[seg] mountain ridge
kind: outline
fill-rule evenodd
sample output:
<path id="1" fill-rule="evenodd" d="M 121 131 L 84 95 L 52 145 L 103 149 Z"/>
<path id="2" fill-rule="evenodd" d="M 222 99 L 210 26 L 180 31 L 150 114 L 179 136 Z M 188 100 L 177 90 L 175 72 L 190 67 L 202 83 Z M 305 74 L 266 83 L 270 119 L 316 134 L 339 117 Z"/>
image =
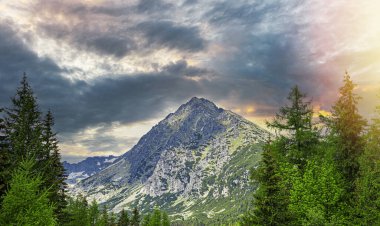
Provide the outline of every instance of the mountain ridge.
<path id="1" fill-rule="evenodd" d="M 113 211 L 117 212 L 124 208 L 135 206 L 141 207 L 143 211 L 156 205 L 164 206 L 171 213 L 182 211 L 186 219 L 190 219 L 198 214 L 196 210 L 185 213 L 190 209 L 212 198 L 217 199 L 225 198 L 232 194 L 246 193 L 238 189 L 248 189 L 248 169 L 258 162 L 261 144 L 265 141 L 269 133 L 255 124 L 232 112 L 219 108 L 213 103 L 203 98 L 194 97 L 154 126 L 148 133 L 143 136 L 133 148 L 122 155 L 111 165 L 92 176 L 81 181 L 74 189 L 73 193 L 83 193 L 92 198 L 96 198 L 99 202 L 107 204 Z M 243 168 L 235 169 L 241 174 L 237 175 L 226 167 L 235 167 L 228 164 L 236 160 L 236 164 Z M 220 172 L 230 172 L 225 177 L 221 177 Z M 238 178 L 234 180 L 227 179 L 234 174 Z M 244 155 L 249 156 L 252 163 L 246 161 Z M 249 166 L 244 167 L 239 165 L 242 161 Z M 223 181 L 215 181 L 216 177 L 225 180 L 225 185 Z"/>

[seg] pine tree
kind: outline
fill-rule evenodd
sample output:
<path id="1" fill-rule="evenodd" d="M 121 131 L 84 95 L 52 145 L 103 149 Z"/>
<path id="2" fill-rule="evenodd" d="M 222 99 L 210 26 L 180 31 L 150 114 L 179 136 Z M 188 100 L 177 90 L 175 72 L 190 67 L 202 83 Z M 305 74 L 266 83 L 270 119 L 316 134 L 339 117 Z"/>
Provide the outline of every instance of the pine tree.
<path id="1" fill-rule="evenodd" d="M 131 224 L 131 226 L 139 226 L 140 222 L 140 214 L 137 208 L 135 207 L 132 213 Z"/>
<path id="2" fill-rule="evenodd" d="M 63 225 L 70 226 L 79 226 L 77 225 L 85 226 L 89 225 L 90 220 L 89 222 L 88 203 L 86 199 L 86 198 L 81 195 L 79 195 L 75 198 L 77 199 L 69 198 L 68 204 L 66 208 L 66 213 L 69 218 L 68 222 Z"/>
<path id="3" fill-rule="evenodd" d="M 149 225 L 152 226 L 161 226 L 161 212 L 158 207 L 155 207 L 152 214 L 150 218 L 150 222 Z"/>
<path id="4" fill-rule="evenodd" d="M 380 225 L 380 188 L 380 106 L 377 107 L 378 117 L 373 119 L 373 123 L 370 127 L 368 133 L 365 137 L 366 143 L 364 152 L 359 159 L 360 168 L 359 177 L 356 183 L 356 203 L 355 214 L 357 215 L 356 224 L 369 225 Z"/>
<path id="5" fill-rule="evenodd" d="M 128 212 L 123 209 L 121 212 L 121 214 L 118 222 L 118 226 L 129 226 L 130 221 L 129 217 Z"/>
<path id="6" fill-rule="evenodd" d="M 355 190 L 354 185 L 359 174 L 359 164 L 358 160 L 364 149 L 364 143 L 362 137 L 362 133 L 366 124 L 366 122 L 359 113 L 358 110 L 357 105 L 359 98 L 354 92 L 355 85 L 352 81 L 348 73 L 346 73 L 344 77 L 344 85 L 339 89 L 340 97 L 333 107 L 332 114 L 331 125 L 337 149 L 337 164 L 339 169 L 342 173 L 347 183 L 347 190 L 350 194 Z"/>
<path id="7" fill-rule="evenodd" d="M 22 161 L 12 174 L 12 178 L 10 182 L 10 190 L 6 193 L 0 213 L 0 225 L 22 225 L 49 226 L 56 225 L 56 220 L 54 216 L 54 207 L 49 203 L 48 196 L 49 195 L 47 190 L 40 190 L 40 187 L 43 182 L 41 175 L 35 175 L 33 171 L 34 165 L 37 163 L 32 159 Z"/>
<path id="8" fill-rule="evenodd" d="M 5 129 L 4 121 L 1 117 L 1 113 L 4 111 L 0 107 L 0 208 L 2 202 L 3 196 L 4 196 L 7 189 L 9 183 L 11 171 L 10 173 L 10 162 L 8 145 L 5 136 L 4 137 Z"/>
<path id="9" fill-rule="evenodd" d="M 312 122 L 313 111 L 309 101 L 305 101 L 306 95 L 301 93 L 298 87 L 296 85 L 289 94 L 288 99 L 291 104 L 280 108 L 279 112 L 277 113 L 273 122 L 267 123 L 268 127 L 276 130 L 276 132 L 285 132 L 286 144 L 283 148 L 284 155 L 287 156 L 291 163 L 297 164 L 301 169 L 305 166 L 307 158 L 313 154 L 314 147 L 318 142 L 318 134 Z"/>
<path id="10" fill-rule="evenodd" d="M 162 226 L 170 226 L 170 220 L 168 215 L 164 210 L 162 213 Z"/>
<path id="11" fill-rule="evenodd" d="M 288 209 L 289 199 L 286 194 L 286 189 L 279 173 L 279 166 L 276 155 L 271 145 L 267 144 L 264 148 L 261 163 L 258 169 L 251 171 L 251 179 L 259 183 L 259 186 L 254 196 L 253 211 L 246 214 L 242 221 L 242 225 L 287 225 L 292 220 Z"/>
<path id="12" fill-rule="evenodd" d="M 39 110 L 32 90 L 28 83 L 25 74 L 17 91 L 16 97 L 12 98 L 13 108 L 6 109 L 5 128 L 5 136 L 9 144 L 10 151 L 12 162 L 14 163 L 14 167 L 25 158 L 30 158 L 32 157 L 37 159 L 36 167 L 38 167 L 38 160 L 46 158 L 46 154 L 43 149 L 41 139 L 42 128 L 40 120 L 40 116 L 41 114 Z"/>
<path id="13" fill-rule="evenodd" d="M 109 216 L 108 212 L 107 207 L 108 206 L 104 205 L 102 211 L 101 218 L 100 216 L 99 224 L 97 225 L 102 226 L 108 226 L 109 224 Z"/>
<path id="14" fill-rule="evenodd" d="M 146 214 L 145 214 L 142 220 L 141 225 L 142 226 L 150 226 L 150 223 L 151 215 L 152 214 L 148 213 Z"/>
<path id="15" fill-rule="evenodd" d="M 47 167 L 46 172 L 46 187 L 50 187 L 51 192 L 51 196 L 49 198 L 57 207 L 55 214 L 60 221 L 67 217 L 64 214 L 63 210 L 67 204 L 66 199 L 65 191 L 67 187 L 66 180 L 65 170 L 61 161 L 61 156 L 59 152 L 58 141 L 56 137 L 56 134 L 51 130 L 54 125 L 54 120 L 51 112 L 49 110 L 42 125 L 42 140 L 43 144 L 44 152 L 48 155 L 46 161 L 42 164 Z"/>
<path id="16" fill-rule="evenodd" d="M 89 217 L 90 226 L 94 226 L 98 225 L 100 214 L 98 205 L 95 199 L 92 200 L 94 201 L 92 201 L 88 211 Z"/>
<path id="17" fill-rule="evenodd" d="M 108 221 L 108 226 L 116 226 L 117 225 L 116 222 L 116 217 L 114 213 L 112 212 L 110 212 L 109 223 Z"/>

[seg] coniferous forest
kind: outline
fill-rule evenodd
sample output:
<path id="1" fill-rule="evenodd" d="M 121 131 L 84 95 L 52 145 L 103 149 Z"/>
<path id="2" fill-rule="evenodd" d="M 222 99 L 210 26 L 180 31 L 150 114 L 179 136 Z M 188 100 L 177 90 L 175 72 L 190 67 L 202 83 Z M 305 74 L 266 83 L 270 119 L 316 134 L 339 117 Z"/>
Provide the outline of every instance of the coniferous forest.
<path id="1" fill-rule="evenodd" d="M 355 84 L 347 73 L 343 80 L 343 84 L 337 92 L 339 97 L 331 109 L 331 114 L 317 115 L 314 111 L 310 99 L 296 86 L 290 90 L 287 105 L 280 107 L 274 119 L 266 124 L 272 132 L 263 146 L 262 158 L 259 167 L 250 170 L 250 185 L 258 188 L 252 197 L 246 197 L 253 200 L 246 210 L 242 210 L 240 218 L 237 222 L 228 224 L 239 225 L 380 225 L 380 106 L 374 109 L 376 117 L 368 121 L 359 114 L 358 103 L 360 97 L 355 94 Z M 111 212 L 107 206 L 82 196 L 72 197 L 67 194 L 66 175 L 62 163 L 56 134 L 53 128 L 54 124 L 53 112 L 42 113 L 39 109 L 37 100 L 25 75 L 11 100 L 11 107 L 1 109 L 0 134 L 0 225 L 147 225 L 158 226 L 190 224 L 203 226 L 203 222 L 191 223 L 170 221 L 170 216 L 162 209 L 153 205 L 149 211 L 143 212 L 137 208 L 125 209 L 118 213 Z M 224 221 L 219 225 L 227 225 Z"/>

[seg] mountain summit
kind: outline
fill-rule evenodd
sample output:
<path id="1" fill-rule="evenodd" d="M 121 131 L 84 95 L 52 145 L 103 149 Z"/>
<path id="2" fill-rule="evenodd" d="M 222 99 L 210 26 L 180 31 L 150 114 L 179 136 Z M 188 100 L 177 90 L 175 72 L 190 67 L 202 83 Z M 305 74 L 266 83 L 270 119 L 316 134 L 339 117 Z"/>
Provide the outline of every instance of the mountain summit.
<path id="1" fill-rule="evenodd" d="M 73 191 L 83 193 L 109 205 L 116 213 L 123 208 L 130 208 L 137 206 L 146 210 L 158 204 L 168 211 L 183 212 L 187 220 L 200 215 L 198 206 L 206 206 L 206 201 L 211 199 L 216 200 L 227 199 L 233 195 L 242 195 L 249 191 L 247 184 L 248 170 L 257 163 L 259 157 L 260 145 L 266 138 L 268 133 L 253 123 L 230 111 L 223 110 L 210 101 L 202 98 L 193 97 L 189 102 L 180 106 L 176 112 L 170 114 L 156 125 L 146 134 L 139 141 L 133 148 L 115 160 L 113 164 L 79 183 Z M 215 210 L 211 210 L 207 217 L 212 217 Z M 238 206 L 242 203 L 234 203 Z"/>

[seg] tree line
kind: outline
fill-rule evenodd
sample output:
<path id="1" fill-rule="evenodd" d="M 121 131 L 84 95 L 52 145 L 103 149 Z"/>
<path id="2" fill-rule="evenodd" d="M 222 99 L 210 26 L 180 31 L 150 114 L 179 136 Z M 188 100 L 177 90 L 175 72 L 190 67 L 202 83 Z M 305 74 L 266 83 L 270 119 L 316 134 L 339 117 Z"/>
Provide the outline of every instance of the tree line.
<path id="1" fill-rule="evenodd" d="M 320 116 L 317 121 L 311 103 L 296 85 L 288 95 L 288 104 L 280 108 L 273 121 L 266 124 L 276 133 L 264 146 L 260 167 L 251 170 L 250 175 L 251 181 L 259 186 L 253 198 L 252 204 L 241 220 L 241 225 L 380 225 L 380 170 L 379 166 L 380 158 L 380 106 L 376 107 L 377 116 L 369 123 L 360 115 L 357 107 L 360 97 L 355 94 L 355 85 L 347 72 L 342 86 L 339 90 L 339 98 L 332 107 L 330 115 Z"/>
<path id="2" fill-rule="evenodd" d="M 124 209 L 120 212 L 118 216 L 114 213 L 109 211 L 109 210 L 105 204 L 101 208 L 98 203 L 94 200 L 89 204 L 85 197 L 78 195 L 75 199 L 71 197 L 68 200 L 68 205 L 66 210 L 69 216 L 70 216 L 69 221 L 63 224 L 69 226 L 75 226 L 79 225 L 84 226 L 141 226 L 170 226 L 170 221 L 167 213 L 163 211 L 156 207 L 149 213 L 142 215 L 137 208 L 134 208 L 131 213 Z"/>
<path id="3" fill-rule="evenodd" d="M 138 209 L 134 209 L 130 218 L 128 212 L 124 210 L 117 216 L 108 210 L 106 206 L 101 209 L 95 200 L 89 204 L 83 196 L 79 196 L 75 199 L 67 195 L 66 174 L 61 159 L 58 143 L 57 134 L 53 131 L 54 121 L 53 114 L 49 110 L 44 116 L 39 109 L 36 98 L 24 74 L 15 96 L 11 99 L 12 105 L 8 108 L 0 108 L 0 225 L 29 225 L 48 226 L 55 225 L 108 226 L 135 226 L 139 225 L 154 226 L 166 226 L 171 224 L 167 213 L 156 207 L 151 213 L 141 216 Z"/>

